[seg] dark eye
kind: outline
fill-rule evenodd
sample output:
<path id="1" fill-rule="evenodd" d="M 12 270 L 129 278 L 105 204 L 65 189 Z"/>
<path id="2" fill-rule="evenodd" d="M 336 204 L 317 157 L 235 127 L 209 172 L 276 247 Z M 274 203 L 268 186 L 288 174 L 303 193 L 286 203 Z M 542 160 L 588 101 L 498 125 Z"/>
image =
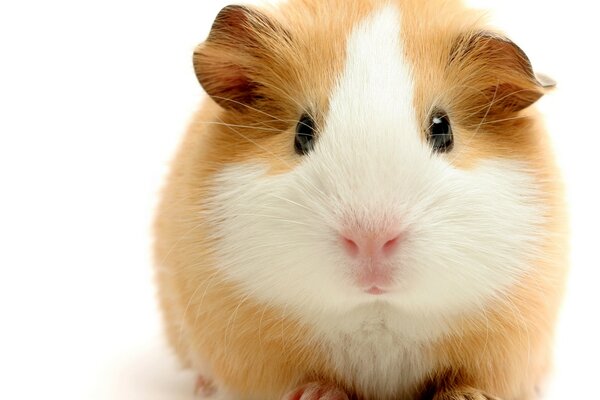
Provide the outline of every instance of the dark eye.
<path id="1" fill-rule="evenodd" d="M 295 150 L 297 154 L 301 155 L 305 155 L 309 153 L 314 147 L 315 135 L 315 124 L 313 119 L 309 116 L 305 114 L 301 118 L 298 123 L 296 127 L 295 144 Z"/>
<path id="2" fill-rule="evenodd" d="M 448 152 L 452 150 L 453 146 L 453 133 L 449 118 L 445 113 L 438 113 L 433 114 L 430 121 L 429 134 L 429 141 L 431 145 L 436 152 Z"/>

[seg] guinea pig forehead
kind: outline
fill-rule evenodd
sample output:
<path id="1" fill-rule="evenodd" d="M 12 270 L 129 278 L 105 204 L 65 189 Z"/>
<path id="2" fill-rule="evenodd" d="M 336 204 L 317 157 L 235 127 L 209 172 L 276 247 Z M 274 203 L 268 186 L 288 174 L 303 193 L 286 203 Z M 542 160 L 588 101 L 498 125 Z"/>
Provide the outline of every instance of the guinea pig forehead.
<path id="1" fill-rule="evenodd" d="M 402 26 L 402 10 L 394 5 L 387 5 L 373 10 L 358 22 L 348 35 L 344 62 L 330 100 L 330 110 L 327 120 L 330 128 L 343 132 L 351 127 L 355 138 L 362 133 L 369 134 L 388 131 L 393 127 L 402 127 L 401 131 L 414 133 L 416 127 L 413 102 L 414 84 L 412 66 L 405 54 Z"/>

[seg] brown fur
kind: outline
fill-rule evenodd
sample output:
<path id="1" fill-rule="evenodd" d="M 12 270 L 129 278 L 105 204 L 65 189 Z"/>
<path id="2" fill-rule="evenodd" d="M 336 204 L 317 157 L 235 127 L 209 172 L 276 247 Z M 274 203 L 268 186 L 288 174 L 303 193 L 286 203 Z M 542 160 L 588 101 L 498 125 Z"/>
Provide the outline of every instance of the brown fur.
<path id="1" fill-rule="evenodd" d="M 174 161 L 156 221 L 157 278 L 169 339 L 185 365 L 199 370 L 209 364 L 213 377 L 240 393 L 252 393 L 265 400 L 278 399 L 294 386 L 316 380 L 328 380 L 350 391 L 353 384 L 334 376 L 311 336 L 311 329 L 286 315 L 286 311 L 256 301 L 224 277 L 212 260 L 211 231 L 202 222 L 202 199 L 207 196 L 212 176 L 227 164 L 250 160 L 267 161 L 273 174 L 287 171 L 299 161 L 293 149 L 293 128 L 302 112 L 309 112 L 322 124 L 335 78 L 343 66 L 347 31 L 385 1 L 293 0 L 278 10 L 250 11 L 237 8 L 219 18 L 207 42 L 197 49 L 194 63 L 201 82 L 214 100 L 207 100 L 195 118 Z M 443 105 L 456 125 L 456 148 L 446 156 L 459 168 L 472 168 L 479 160 L 497 156 L 524 161 L 536 176 L 546 196 L 548 237 L 535 272 L 514 289 L 508 301 L 489 305 L 485 318 L 466 316 L 457 323 L 455 335 L 429 348 L 439 362 L 437 371 L 414 392 L 436 400 L 480 399 L 533 400 L 535 387 L 549 369 L 554 322 L 562 293 L 566 263 L 564 207 L 561 188 L 546 134 L 536 112 L 525 108 L 543 95 L 523 54 L 510 43 L 487 32 L 478 13 L 464 11 L 458 1 L 395 0 L 402 8 L 404 41 L 417 78 L 415 106 L 425 130 L 432 103 Z M 230 32 L 228 25 L 239 27 Z"/>

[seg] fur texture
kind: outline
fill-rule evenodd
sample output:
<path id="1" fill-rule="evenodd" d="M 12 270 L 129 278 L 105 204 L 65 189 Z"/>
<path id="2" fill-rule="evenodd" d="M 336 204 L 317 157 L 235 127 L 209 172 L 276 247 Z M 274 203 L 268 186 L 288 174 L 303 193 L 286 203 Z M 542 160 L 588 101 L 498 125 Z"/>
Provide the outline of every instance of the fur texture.
<path id="1" fill-rule="evenodd" d="M 479 16 L 454 1 L 293 0 L 274 11 L 231 6 L 221 12 L 207 41 L 196 50 L 194 62 L 199 80 L 210 96 L 196 117 L 175 160 L 158 215 L 156 227 L 157 275 L 169 338 L 185 365 L 216 381 L 215 399 L 279 399 L 296 388 L 316 381 L 359 399 L 532 399 L 550 364 L 553 326 L 566 272 L 562 193 L 543 126 L 531 105 L 544 94 L 525 55 L 515 44 L 486 28 Z M 392 227 L 405 233 L 399 249 L 387 262 L 394 275 L 392 288 L 380 297 L 367 294 L 353 282 L 359 266 L 344 252 L 338 238 L 347 229 L 380 230 Z M 442 110 L 451 120 L 455 139 L 454 150 L 443 155 L 433 152 L 426 137 L 433 111 Z M 294 152 L 294 130 L 302 114 L 310 114 L 318 126 L 315 150 L 302 158 Z"/>

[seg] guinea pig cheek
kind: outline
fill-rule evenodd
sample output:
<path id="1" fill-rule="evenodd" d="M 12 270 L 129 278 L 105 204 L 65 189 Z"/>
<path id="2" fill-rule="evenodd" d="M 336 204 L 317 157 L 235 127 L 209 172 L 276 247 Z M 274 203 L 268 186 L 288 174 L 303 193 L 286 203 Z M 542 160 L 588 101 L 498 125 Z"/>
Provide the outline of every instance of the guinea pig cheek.
<path id="1" fill-rule="evenodd" d="M 315 182 L 308 181 L 306 176 L 298 176 L 298 169 L 285 174 L 271 175 L 267 164 L 261 166 L 244 164 L 227 167 L 213 179 L 213 194 L 207 204 L 207 222 L 211 229 L 211 235 L 215 240 L 215 253 L 219 267 L 231 281 L 241 286 L 244 290 L 263 301 L 284 306 L 294 304 L 313 309 L 321 309 L 324 304 L 343 306 L 348 296 L 348 285 L 339 283 L 344 279 L 339 272 L 336 256 L 339 243 L 332 245 L 334 233 L 323 217 L 325 211 L 323 205 L 311 190 L 318 192 Z"/>

